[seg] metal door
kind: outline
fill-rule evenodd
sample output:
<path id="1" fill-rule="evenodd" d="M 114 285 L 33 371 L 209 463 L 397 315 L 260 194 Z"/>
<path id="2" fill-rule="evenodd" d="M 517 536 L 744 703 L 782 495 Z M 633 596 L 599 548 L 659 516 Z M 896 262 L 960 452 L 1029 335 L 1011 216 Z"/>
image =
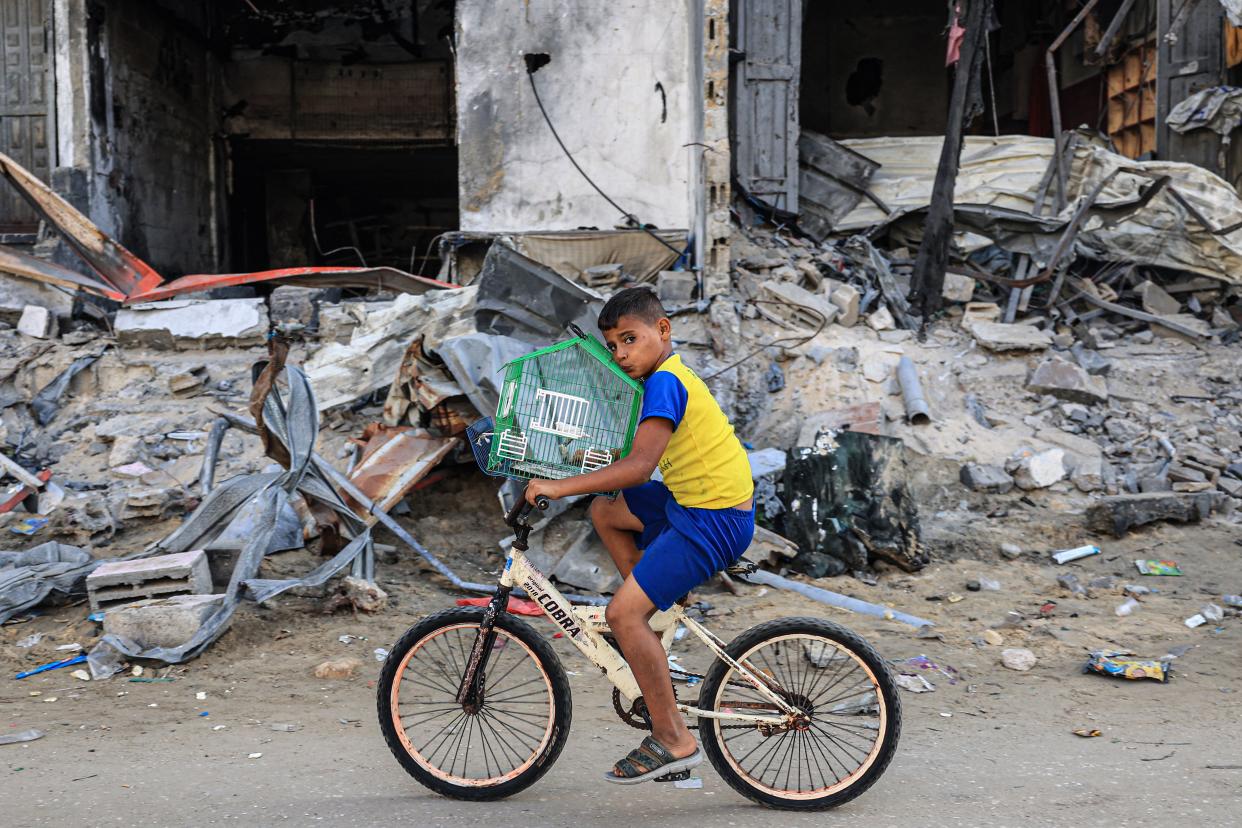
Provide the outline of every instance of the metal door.
<path id="1" fill-rule="evenodd" d="M 1198 129 L 1182 134 L 1172 131 L 1165 122 L 1170 110 L 1192 94 L 1223 82 L 1224 60 L 1224 11 L 1218 0 L 1158 0 L 1157 134 L 1157 154 L 1162 159 L 1193 163 L 1223 175 L 1219 135 L 1209 129 Z"/>
<path id="2" fill-rule="evenodd" d="M 750 194 L 775 207 L 792 212 L 798 211 L 799 82 L 801 54 L 802 0 L 736 0 L 733 4 L 735 43 L 740 54 L 733 81 L 733 155 L 738 181 Z"/>
<path id="3" fill-rule="evenodd" d="M 50 38 L 50 11 L 53 0 L 0 0 L 0 150 L 47 183 L 50 175 L 52 149 L 51 122 L 52 56 Z M 0 232 L 32 232 L 38 225 L 37 216 L 12 187 L 0 187 Z"/>

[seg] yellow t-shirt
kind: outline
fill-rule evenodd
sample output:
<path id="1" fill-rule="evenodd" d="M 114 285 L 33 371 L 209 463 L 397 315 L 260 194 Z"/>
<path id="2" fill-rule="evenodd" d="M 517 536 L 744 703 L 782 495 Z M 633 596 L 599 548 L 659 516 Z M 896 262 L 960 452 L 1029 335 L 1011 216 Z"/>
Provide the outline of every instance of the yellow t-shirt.
<path id="1" fill-rule="evenodd" d="M 673 434 L 658 464 L 664 483 L 680 506 L 697 508 L 722 509 L 738 506 L 753 497 L 753 483 L 747 455 L 726 416 L 703 381 L 683 363 L 679 355 L 673 354 L 646 380 L 640 420 L 655 416 L 669 419 L 674 425 Z"/>

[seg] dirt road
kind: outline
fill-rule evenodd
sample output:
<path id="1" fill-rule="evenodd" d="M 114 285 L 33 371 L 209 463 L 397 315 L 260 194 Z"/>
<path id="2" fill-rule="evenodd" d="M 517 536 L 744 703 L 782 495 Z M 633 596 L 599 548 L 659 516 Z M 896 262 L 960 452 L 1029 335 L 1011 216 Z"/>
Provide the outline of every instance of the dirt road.
<path id="1" fill-rule="evenodd" d="M 875 588 L 844 578 L 825 585 L 935 618 L 946 640 L 919 640 L 908 626 L 835 612 L 786 594 L 750 588 L 748 596 L 707 595 L 721 613 L 707 622 L 725 637 L 778 614 L 823 614 L 863 632 L 890 659 L 924 654 L 961 672 L 957 684 L 928 673 L 936 692 L 903 695 L 905 721 L 899 754 L 882 781 L 862 798 L 827 815 L 767 811 L 739 797 L 704 765 L 701 790 L 651 784 L 625 789 L 601 782 L 600 775 L 640 737 L 612 714 L 607 687 L 563 640 L 552 642 L 573 675 L 574 722 L 566 751 L 541 783 L 507 802 L 471 805 L 439 798 L 413 783 L 388 752 L 375 725 L 373 648 L 388 646 L 414 617 L 450 603 L 448 595 L 408 569 L 394 608 L 376 617 L 310 615 L 310 601 L 283 598 L 275 609 L 246 608 L 232 631 L 203 657 L 171 672 L 174 682 L 78 681 L 62 671 L 0 686 L 4 733 L 38 727 L 47 736 L 27 745 L 0 746 L 0 798 L 5 826 L 286 824 L 383 825 L 580 825 L 633 826 L 670 822 L 695 825 L 973 826 L 1235 824 L 1242 781 L 1241 623 L 1230 617 L 1218 628 L 1187 629 L 1179 622 L 1235 577 L 1237 548 L 1227 534 L 1198 529 L 1198 546 L 1178 542 L 1186 577 L 1159 581 L 1161 591 L 1129 619 L 1112 614 L 1119 596 L 1106 592 L 1088 601 L 1058 594 L 1053 580 L 1059 570 L 1036 558 L 1014 562 L 957 560 L 916 576 L 887 575 Z M 1182 644 L 1194 646 L 1177 661 L 1171 683 L 1114 680 L 1080 673 L 1085 650 L 1103 646 L 1130 647 L 1152 656 Z M 1000 649 L 978 641 L 979 632 L 1012 607 L 1032 617 L 1049 596 L 1059 601 L 1054 616 L 1005 633 L 1005 646 L 1029 646 L 1040 658 L 1033 671 L 1017 674 L 998 665 Z M 1082 578 L 1126 570 L 1138 545 L 1175 537 L 1149 534 L 1075 567 Z M 362 674 L 351 681 L 323 681 L 309 675 L 316 662 L 346 653 L 365 659 Z M 82 614 L 82 607 L 3 630 L 4 652 L 15 652 L 12 640 L 41 624 L 49 630 Z M 965 592 L 964 582 L 980 575 L 1002 580 L 1002 592 Z M 677 652 L 690 670 L 700 666 L 701 654 L 679 641 Z M 1081 739 L 1070 732 L 1085 726 L 1103 730 L 1100 738 Z M 926 601 L 961 590 L 962 601 Z M 342 645 L 342 634 L 368 637 Z"/>

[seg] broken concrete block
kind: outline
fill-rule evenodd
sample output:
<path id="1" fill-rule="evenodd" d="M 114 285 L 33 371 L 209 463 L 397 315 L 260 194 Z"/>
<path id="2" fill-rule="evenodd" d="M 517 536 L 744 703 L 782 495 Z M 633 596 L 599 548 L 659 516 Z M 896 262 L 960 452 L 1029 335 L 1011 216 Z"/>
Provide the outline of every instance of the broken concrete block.
<path id="1" fill-rule="evenodd" d="M 748 559 L 757 561 L 765 560 L 772 566 L 784 565 L 785 561 L 798 557 L 798 546 L 782 536 L 763 527 L 756 525 L 752 541 L 745 554 Z"/>
<path id="2" fill-rule="evenodd" d="M 1111 362 L 1097 351 L 1087 348 L 1080 343 L 1074 343 L 1070 348 L 1071 353 L 1078 365 L 1089 374 L 1093 376 L 1103 376 L 1108 374 L 1112 366 Z"/>
<path id="3" fill-rule="evenodd" d="M 861 293 L 851 285 L 838 283 L 834 285 L 830 295 L 830 299 L 833 305 L 837 307 L 839 312 L 837 323 L 845 327 L 853 327 L 858 322 Z"/>
<path id="4" fill-rule="evenodd" d="M 955 302 L 966 303 L 972 300 L 976 284 L 974 278 L 951 272 L 946 272 L 942 289 L 942 298 L 949 302 Z"/>
<path id="5" fill-rule="evenodd" d="M 127 491 L 121 510 L 121 519 L 126 520 L 145 518 L 152 518 L 157 519 L 163 517 L 165 507 L 171 499 L 171 490 L 167 488 L 148 488 Z"/>
<path id="6" fill-rule="evenodd" d="M 792 283 L 769 280 L 760 286 L 761 297 L 766 300 L 762 309 L 794 325 L 814 330 L 833 321 L 837 314 L 837 307 L 822 296 L 814 294 Z"/>
<path id="7" fill-rule="evenodd" d="M 289 285 L 282 285 L 275 288 L 267 300 L 270 310 L 270 316 L 273 322 L 284 325 L 293 324 L 309 326 L 313 320 L 315 311 L 314 304 L 321 290 L 316 288 L 308 288 Z"/>
<path id="8" fill-rule="evenodd" d="M 1099 491 L 1105 488 L 1103 461 L 1100 457 L 1093 457 L 1083 458 L 1079 457 L 1070 475 L 1070 480 L 1080 491 L 1087 492 Z"/>
<path id="9" fill-rule="evenodd" d="M 1086 514 L 1087 526 L 1094 531 L 1111 533 L 1117 537 L 1123 536 L 1129 529 L 1158 521 L 1167 521 L 1196 523 L 1210 515 L 1213 507 L 1214 495 L 1207 493 L 1150 492 L 1150 493 L 1120 495 L 1101 498 L 1088 508 Z"/>
<path id="10" fill-rule="evenodd" d="M 1197 482 L 1178 482 L 1172 484 L 1172 491 L 1180 493 L 1193 493 L 1208 492 L 1215 488 L 1214 484 L 1209 481 L 1201 481 Z"/>
<path id="11" fill-rule="evenodd" d="M 123 345 L 148 346 L 158 348 L 188 348 L 261 345 L 269 330 L 266 302 L 261 298 L 216 300 L 174 300 L 137 305 L 119 310 L 114 325 L 119 342 Z"/>
<path id="12" fill-rule="evenodd" d="M 151 597 L 176 593 L 203 594 L 210 593 L 212 586 L 207 559 L 203 550 L 193 550 L 188 552 L 122 561 L 108 561 L 97 567 L 86 579 L 88 597 L 93 611 L 98 611 L 101 604 L 140 597 Z"/>
<path id="13" fill-rule="evenodd" d="M 1018 350 L 1044 350 L 1052 345 L 1051 335 L 1046 331 L 1027 325 L 982 321 L 972 321 L 968 329 L 980 345 L 992 351 L 1000 352 Z"/>
<path id="14" fill-rule="evenodd" d="M 1136 440 L 1146 435 L 1148 431 L 1145 427 L 1131 420 L 1120 417 L 1110 417 L 1104 424 L 1104 429 L 1114 442 L 1123 443 Z"/>
<path id="15" fill-rule="evenodd" d="M 26 305 L 23 310 L 17 325 L 18 332 L 31 337 L 41 339 L 47 339 L 55 336 L 57 329 L 57 321 L 55 315 L 45 307 L 34 305 Z"/>
<path id="16" fill-rule="evenodd" d="M 1005 470 L 1012 475 L 1015 484 L 1020 488 L 1027 491 L 1051 486 L 1065 478 L 1066 472 L 1064 461 L 1065 453 L 1063 449 L 1055 448 L 1037 452 L 1028 448 L 1022 448 L 1005 463 Z"/>
<path id="17" fill-rule="evenodd" d="M 695 273 L 687 271 L 662 271 L 657 275 L 656 284 L 656 291 L 661 302 L 675 306 L 685 305 L 693 302 L 693 296 L 697 283 L 697 278 Z"/>
<path id="18" fill-rule="evenodd" d="M 594 289 L 610 290 L 619 284 L 624 274 L 623 267 L 620 263 L 608 263 L 587 267 L 582 272 L 582 281 L 588 286 Z"/>
<path id="19" fill-rule="evenodd" d="M 110 608 L 104 614 L 103 627 L 105 633 L 115 635 L 133 642 L 143 649 L 159 647 L 176 647 L 190 640 L 207 620 L 224 604 L 225 594 L 192 594 L 150 599 Z"/>
<path id="20" fill-rule="evenodd" d="M 965 304 L 962 318 L 959 324 L 962 329 L 969 331 L 972 325 L 979 322 L 999 322 L 1002 314 L 1001 309 L 996 303 L 986 302 L 972 302 Z"/>
<path id="21" fill-rule="evenodd" d="M 1242 481 L 1226 477 L 1222 477 L 1218 479 L 1216 484 L 1219 489 L 1234 498 L 1242 498 Z"/>
<path id="22" fill-rule="evenodd" d="M 1004 494 L 1012 490 L 1014 486 L 1014 480 L 1003 468 L 993 465 L 972 463 L 961 466 L 959 478 L 962 484 L 973 491 L 979 491 L 1000 494 Z"/>
<path id="23" fill-rule="evenodd" d="M 1180 302 L 1152 281 L 1148 280 L 1139 285 L 1137 289 L 1144 310 L 1148 313 L 1163 316 L 1171 316 L 1179 313 L 1181 306 Z"/>
<path id="24" fill-rule="evenodd" d="M 1087 404 L 1108 402 L 1107 385 L 1103 379 L 1089 374 L 1079 366 L 1056 358 L 1047 358 L 1036 368 L 1027 384 L 1027 389 L 1042 394 L 1050 394 L 1060 399 Z"/>
<path id="25" fill-rule="evenodd" d="M 179 398 L 187 398 L 196 396 L 203 391 L 210 378 L 206 365 L 197 365 L 170 377 L 168 383 L 173 396 Z"/>
<path id="26" fill-rule="evenodd" d="M 138 436 L 120 435 L 113 440 L 108 457 L 108 467 L 114 468 L 128 465 L 142 459 L 142 441 Z"/>
<path id="27" fill-rule="evenodd" d="M 896 324 L 893 315 L 886 306 L 881 306 L 867 316 L 866 323 L 869 327 L 878 332 L 892 330 L 896 329 Z"/>

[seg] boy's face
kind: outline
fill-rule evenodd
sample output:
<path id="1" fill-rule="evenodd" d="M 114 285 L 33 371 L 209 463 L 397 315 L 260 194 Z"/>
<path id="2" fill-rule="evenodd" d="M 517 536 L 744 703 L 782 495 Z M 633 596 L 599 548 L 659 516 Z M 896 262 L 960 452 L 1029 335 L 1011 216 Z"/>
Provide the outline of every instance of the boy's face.
<path id="1" fill-rule="evenodd" d="M 616 326 L 603 332 L 607 346 L 618 366 L 631 378 L 643 379 L 650 375 L 668 355 L 671 349 L 671 324 L 669 319 L 662 318 L 651 324 L 634 315 L 623 315 Z"/>

